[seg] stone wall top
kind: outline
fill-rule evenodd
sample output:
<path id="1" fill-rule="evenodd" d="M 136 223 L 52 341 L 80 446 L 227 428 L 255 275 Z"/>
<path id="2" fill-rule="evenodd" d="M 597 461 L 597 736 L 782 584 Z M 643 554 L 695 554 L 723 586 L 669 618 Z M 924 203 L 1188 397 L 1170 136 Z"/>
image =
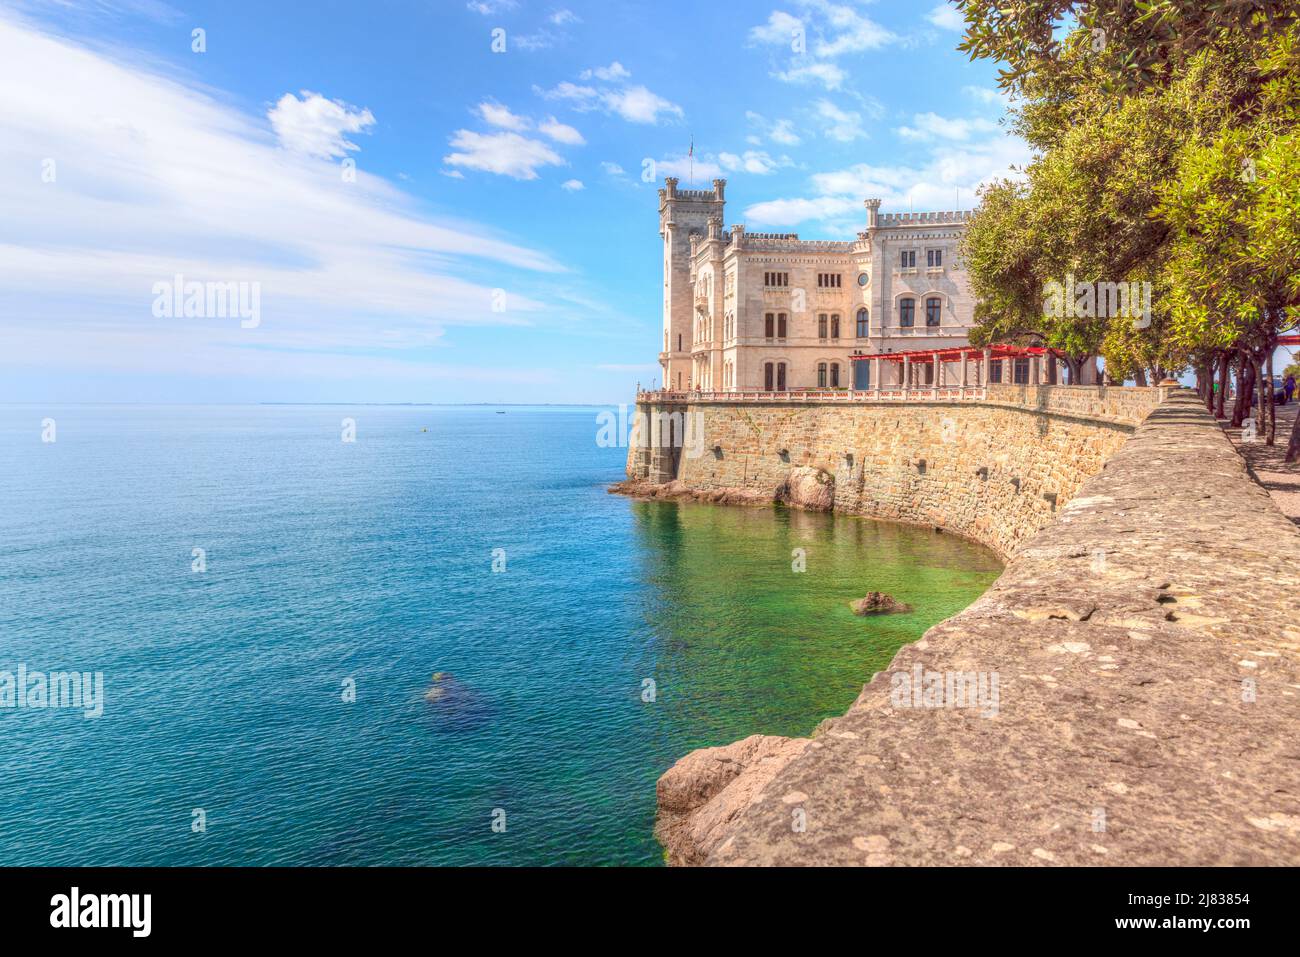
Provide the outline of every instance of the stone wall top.
<path id="1" fill-rule="evenodd" d="M 875 675 L 846 715 L 829 721 L 782 766 L 765 763 L 762 780 L 743 802 L 694 854 L 712 864 L 1051 864 L 1210 865 L 1295 864 L 1300 858 L 1300 772 L 1295 733 L 1300 724 L 1300 627 L 1295 616 L 1300 587 L 1300 530 L 1281 514 L 1192 392 L 1180 389 L 1162 403 L 1050 524 L 1025 543 L 999 579 L 980 600 L 900 651 L 888 671 Z M 982 675 L 998 682 L 994 708 L 953 704 L 951 675 Z M 939 676 L 939 698 L 925 702 L 919 694 L 931 675 Z M 805 830 L 790 826 L 795 808 L 804 810 Z M 916 679 L 917 696 L 901 697 Z"/>

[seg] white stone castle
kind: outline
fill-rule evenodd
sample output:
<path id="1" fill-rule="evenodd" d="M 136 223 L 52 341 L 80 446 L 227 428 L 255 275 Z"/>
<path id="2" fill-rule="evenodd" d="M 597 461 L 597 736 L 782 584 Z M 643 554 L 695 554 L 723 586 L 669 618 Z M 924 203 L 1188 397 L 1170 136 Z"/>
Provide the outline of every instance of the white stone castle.
<path id="1" fill-rule="evenodd" d="M 723 230 L 725 180 L 715 179 L 711 190 L 681 190 L 673 177 L 658 191 L 660 228 L 664 253 L 663 346 L 660 359 L 665 390 L 718 392 L 877 388 L 900 383 L 905 370 L 912 386 L 932 385 L 934 364 L 850 360 L 850 356 L 965 348 L 975 305 L 957 251 L 970 211 L 879 214 L 880 199 L 866 199 L 866 228 L 852 241 L 800 240 L 795 233 L 749 233 L 740 225 Z"/>

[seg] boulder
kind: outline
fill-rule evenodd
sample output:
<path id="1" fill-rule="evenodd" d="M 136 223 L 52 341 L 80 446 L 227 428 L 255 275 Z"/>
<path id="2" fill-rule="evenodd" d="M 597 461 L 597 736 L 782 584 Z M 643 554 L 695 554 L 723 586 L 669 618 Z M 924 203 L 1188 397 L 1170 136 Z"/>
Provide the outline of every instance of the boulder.
<path id="1" fill-rule="evenodd" d="M 793 506 L 814 511 L 830 511 L 834 505 L 835 491 L 835 482 L 834 477 L 822 469 L 811 466 L 801 466 L 792 469 L 785 483 L 778 493 L 778 498 Z"/>
<path id="2" fill-rule="evenodd" d="M 861 616 L 880 614 L 912 612 L 912 606 L 898 601 L 888 594 L 873 591 L 863 598 L 849 602 L 854 614 Z"/>
<path id="3" fill-rule="evenodd" d="M 724 839 L 728 826 L 781 770 L 804 751 L 811 739 L 756 734 L 726 746 L 700 749 L 686 755 L 661 776 L 657 784 L 658 814 L 656 833 L 666 851 L 669 864 L 698 864 Z"/>

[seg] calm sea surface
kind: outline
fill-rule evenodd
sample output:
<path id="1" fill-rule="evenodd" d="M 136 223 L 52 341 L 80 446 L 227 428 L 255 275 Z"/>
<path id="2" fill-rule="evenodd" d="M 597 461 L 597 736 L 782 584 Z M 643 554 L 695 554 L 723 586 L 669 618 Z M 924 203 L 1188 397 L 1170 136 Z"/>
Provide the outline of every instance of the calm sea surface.
<path id="1" fill-rule="evenodd" d="M 759 732 L 797 736 L 845 709 L 899 646 L 978 597 L 1001 569 L 992 553 L 948 535 L 857 519 L 765 509 L 631 501 L 605 492 L 622 474 L 627 450 L 597 447 L 596 409 L 297 406 L 0 408 L 0 670 L 103 672 L 104 715 L 87 720 L 78 709 L 0 709 L 0 864 L 656 864 L 662 858 L 652 835 L 655 778 L 687 751 Z M 876 589 L 916 605 L 911 615 L 856 619 L 846 603 Z M 356 419 L 356 442 L 341 442 L 342 418 Z M 43 418 L 56 420 L 56 442 L 41 442 Z M 795 548 L 806 550 L 807 572 L 790 569 Z M 494 808 L 505 811 L 505 833 L 492 831 Z M 206 571 L 192 571 L 196 547 L 206 551 Z M 493 550 L 504 549 L 505 571 L 493 573 Z M 425 700 L 439 671 L 442 698 Z M 202 809 L 207 831 L 194 832 L 195 809 Z M 655 701 L 643 701 L 646 678 L 654 681 Z"/>

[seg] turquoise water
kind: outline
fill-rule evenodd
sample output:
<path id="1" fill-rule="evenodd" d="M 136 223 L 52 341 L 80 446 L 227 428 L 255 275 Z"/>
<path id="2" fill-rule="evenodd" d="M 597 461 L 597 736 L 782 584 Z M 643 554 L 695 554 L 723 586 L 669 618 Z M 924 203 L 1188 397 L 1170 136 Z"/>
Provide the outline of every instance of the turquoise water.
<path id="1" fill-rule="evenodd" d="M 661 856 L 652 834 L 655 778 L 686 751 L 755 733 L 806 734 L 825 716 L 841 713 L 901 644 L 971 602 L 1000 570 L 991 553 L 947 535 L 862 520 L 762 509 L 630 501 L 605 490 L 622 476 L 626 449 L 597 447 L 596 409 L 416 407 L 19 407 L 0 408 L 0 670 L 103 672 L 104 715 L 87 720 L 78 709 L 0 709 L 0 864 L 655 864 Z M 912 615 L 857 619 L 846 602 L 879 589 L 917 606 Z M 356 442 L 341 442 L 341 418 L 356 419 Z M 434 672 L 445 672 L 440 699 L 426 700 Z M 56 442 L 41 442 L 43 418 L 56 419 Z M 794 548 L 805 550 L 807 572 L 791 571 Z M 192 571 L 193 548 L 206 550 L 206 571 Z M 504 549 L 505 572 L 493 573 L 493 549 Z M 193 831 L 194 809 L 203 809 L 207 830 Z M 505 831 L 493 831 L 494 809 L 504 810 Z M 655 681 L 653 702 L 643 700 L 646 678 Z"/>

